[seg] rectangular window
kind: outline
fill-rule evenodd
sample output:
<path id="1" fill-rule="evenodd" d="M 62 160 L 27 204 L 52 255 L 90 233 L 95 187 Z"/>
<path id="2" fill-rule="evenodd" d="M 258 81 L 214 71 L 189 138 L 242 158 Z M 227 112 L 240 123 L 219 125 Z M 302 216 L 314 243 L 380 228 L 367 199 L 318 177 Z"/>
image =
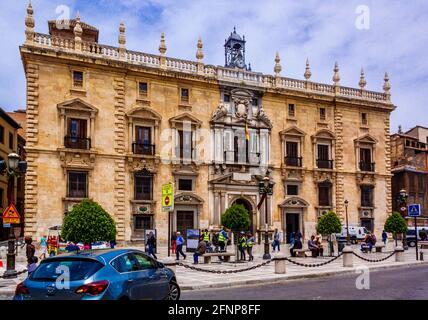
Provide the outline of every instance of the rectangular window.
<path id="1" fill-rule="evenodd" d="M 150 127 L 136 126 L 135 127 L 135 141 L 133 145 L 133 150 L 134 154 L 153 155 L 155 154 L 154 150 L 154 146 L 152 143 L 152 138 L 151 129 Z"/>
<path id="2" fill-rule="evenodd" d="M 69 172 L 68 173 L 68 197 L 73 198 L 87 198 L 88 194 L 87 193 L 87 172 L 79 172 L 71 171 Z"/>
<path id="3" fill-rule="evenodd" d="M 83 72 L 79 71 L 73 71 L 73 86 L 75 87 L 82 88 L 83 86 Z"/>
<path id="4" fill-rule="evenodd" d="M 134 229 L 137 230 L 147 230 L 151 229 L 151 216 L 135 216 L 134 221 Z"/>
<path id="5" fill-rule="evenodd" d="M 178 130 L 179 140 L 179 155 L 181 159 L 192 159 L 192 154 L 193 150 L 192 145 L 192 136 L 193 132 L 189 131 Z"/>
<path id="6" fill-rule="evenodd" d="M 288 116 L 293 117 L 295 116 L 295 105 L 293 104 L 288 104 Z"/>
<path id="7" fill-rule="evenodd" d="M 320 108 L 319 110 L 320 116 L 320 120 L 322 121 L 326 120 L 326 109 L 324 108 Z"/>
<path id="8" fill-rule="evenodd" d="M 298 193 L 298 186 L 296 185 L 287 185 L 287 195 L 296 195 L 297 197 Z"/>
<path id="9" fill-rule="evenodd" d="M 3 207 L 3 203 L 4 205 L 3 198 L 4 192 L 2 188 L 0 188 L 0 207 L 4 208 Z"/>
<path id="10" fill-rule="evenodd" d="M 331 205 L 330 200 L 330 192 L 331 186 L 326 184 L 320 184 L 318 187 L 319 205 L 320 206 L 329 206 Z"/>
<path id="11" fill-rule="evenodd" d="M 321 160 L 329 160 L 329 146 L 327 145 L 318 144 L 317 146 L 318 150 L 318 159 Z"/>
<path id="12" fill-rule="evenodd" d="M 9 149 L 13 150 L 14 148 L 14 137 L 13 133 L 9 133 Z"/>
<path id="13" fill-rule="evenodd" d="M 87 137 L 87 120 L 83 119 L 69 118 L 67 122 L 67 135 L 65 139 L 65 147 L 69 148 L 78 149 L 89 149 L 90 147 L 89 139 Z"/>
<path id="14" fill-rule="evenodd" d="M 181 102 L 188 103 L 189 103 L 189 89 L 185 88 L 181 88 L 180 92 L 181 94 L 180 93 L 181 98 Z"/>
<path id="15" fill-rule="evenodd" d="M 368 125 L 367 113 L 361 113 L 361 124 L 364 125 Z"/>
<path id="16" fill-rule="evenodd" d="M 148 86 L 147 82 L 139 82 L 139 96 L 142 97 L 147 97 L 148 93 Z"/>
<path id="17" fill-rule="evenodd" d="M 192 185 L 192 179 L 179 179 L 179 190 L 186 191 L 191 191 L 193 190 Z"/>
<path id="18" fill-rule="evenodd" d="M 373 207 L 373 198 L 372 194 L 373 188 L 370 186 L 361 186 L 361 206 L 364 207 Z"/>
<path id="19" fill-rule="evenodd" d="M 258 98 L 253 98 L 252 101 L 252 105 L 254 106 L 258 106 Z"/>
<path id="20" fill-rule="evenodd" d="M 286 141 L 286 155 L 285 159 L 286 161 L 286 165 L 293 166 L 301 167 L 302 163 L 301 162 L 301 157 L 299 157 L 298 146 L 298 142 Z"/>
<path id="21" fill-rule="evenodd" d="M 147 174 L 141 174 L 137 173 L 135 176 L 135 200 L 151 200 L 153 199 L 152 195 L 153 185 L 153 178 L 151 175 Z"/>
<path id="22" fill-rule="evenodd" d="M 0 142 L 4 144 L 4 127 L 0 125 Z"/>
<path id="23" fill-rule="evenodd" d="M 374 171 L 374 169 L 372 165 L 372 161 L 371 150 L 370 148 L 360 148 L 360 170 L 365 171 Z"/>
<path id="24" fill-rule="evenodd" d="M 228 94 L 224 94 L 224 96 L 223 101 L 226 102 L 230 102 L 230 95 Z"/>

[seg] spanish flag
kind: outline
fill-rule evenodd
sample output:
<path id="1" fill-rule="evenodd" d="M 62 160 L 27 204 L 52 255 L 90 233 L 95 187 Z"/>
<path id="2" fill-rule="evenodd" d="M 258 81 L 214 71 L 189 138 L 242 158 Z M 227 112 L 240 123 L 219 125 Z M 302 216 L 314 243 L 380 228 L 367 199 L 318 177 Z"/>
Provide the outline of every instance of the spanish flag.
<path id="1" fill-rule="evenodd" d="M 246 140 L 249 141 L 250 137 L 249 136 L 248 124 L 246 122 L 245 131 Z"/>

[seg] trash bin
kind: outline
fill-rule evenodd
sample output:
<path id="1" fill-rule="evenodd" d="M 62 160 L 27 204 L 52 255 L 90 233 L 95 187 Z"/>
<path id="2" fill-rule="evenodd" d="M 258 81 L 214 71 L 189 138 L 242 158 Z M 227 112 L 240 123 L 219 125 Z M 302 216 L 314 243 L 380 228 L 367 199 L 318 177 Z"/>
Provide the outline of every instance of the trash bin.
<path id="1" fill-rule="evenodd" d="M 345 246 L 347 241 L 345 240 L 347 239 L 337 239 L 338 247 L 338 251 L 339 253 L 342 252 Z"/>

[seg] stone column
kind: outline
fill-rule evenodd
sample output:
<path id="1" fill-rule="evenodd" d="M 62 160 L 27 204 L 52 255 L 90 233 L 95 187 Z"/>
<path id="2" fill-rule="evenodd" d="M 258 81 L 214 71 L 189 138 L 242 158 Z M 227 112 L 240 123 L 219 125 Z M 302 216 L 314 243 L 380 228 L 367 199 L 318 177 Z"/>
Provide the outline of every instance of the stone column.
<path id="1" fill-rule="evenodd" d="M 158 155 L 160 154 L 160 150 L 159 135 L 159 121 L 157 120 L 155 121 L 154 130 L 154 139 L 153 144 L 155 144 L 155 154 Z"/>
<path id="2" fill-rule="evenodd" d="M 276 260 L 274 261 L 275 265 L 275 274 L 286 274 L 286 261 L 284 260 Z M 286 256 L 284 255 L 279 255 L 275 257 L 278 258 L 283 258 Z"/>
<path id="3" fill-rule="evenodd" d="M 133 153 L 132 145 L 133 141 L 133 136 L 132 132 L 133 120 L 132 118 L 129 118 L 128 125 L 128 143 L 129 153 Z"/>
<path id="4" fill-rule="evenodd" d="M 405 262 L 404 250 L 403 247 L 399 246 L 398 245 L 395 249 L 395 254 L 396 262 Z"/>
<path id="5" fill-rule="evenodd" d="M 65 147 L 64 143 L 65 131 L 65 118 L 66 118 L 64 109 L 61 109 L 61 115 L 60 132 L 60 144 L 61 148 L 63 148 Z"/>
<path id="6" fill-rule="evenodd" d="M 91 149 L 94 148 L 95 144 L 95 114 L 91 114 L 90 117 L 90 133 L 91 145 Z"/>
<path id="7" fill-rule="evenodd" d="M 220 205 L 221 205 L 220 201 L 220 197 L 219 192 L 215 191 L 214 192 L 214 202 L 213 219 L 213 225 L 217 226 L 219 225 L 220 209 Z"/>

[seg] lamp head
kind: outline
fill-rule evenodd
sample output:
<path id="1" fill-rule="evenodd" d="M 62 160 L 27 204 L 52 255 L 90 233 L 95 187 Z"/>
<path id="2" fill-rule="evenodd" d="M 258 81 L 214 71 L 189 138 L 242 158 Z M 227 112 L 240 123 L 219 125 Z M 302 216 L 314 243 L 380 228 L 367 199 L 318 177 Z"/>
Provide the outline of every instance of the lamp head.
<path id="1" fill-rule="evenodd" d="M 344 202 L 345 206 L 347 206 L 349 202 L 347 201 L 349 200 L 345 200 Z"/>
<path id="2" fill-rule="evenodd" d="M 14 153 L 10 153 L 8 156 L 8 165 L 10 170 L 14 170 L 18 168 L 18 164 L 20 159 L 20 156 L 18 154 Z"/>

